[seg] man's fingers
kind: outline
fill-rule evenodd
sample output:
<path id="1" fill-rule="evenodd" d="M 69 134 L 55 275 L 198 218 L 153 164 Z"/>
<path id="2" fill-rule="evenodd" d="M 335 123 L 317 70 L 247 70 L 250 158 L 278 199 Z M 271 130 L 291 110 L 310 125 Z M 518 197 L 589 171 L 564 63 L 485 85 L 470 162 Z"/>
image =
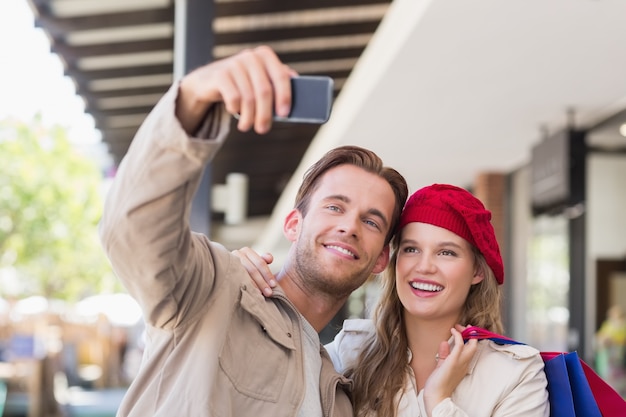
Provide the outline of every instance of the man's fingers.
<path id="1" fill-rule="evenodd" d="M 229 72 L 237 91 L 230 97 L 232 100 L 231 105 L 225 100 L 227 106 L 227 110 L 233 114 L 238 114 L 238 129 L 242 131 L 249 131 L 254 125 L 259 105 L 256 101 L 256 95 L 255 91 L 254 80 L 259 72 L 263 74 L 265 71 L 258 61 L 255 57 L 253 52 L 248 49 L 237 54 L 229 66 Z"/>
<path id="2" fill-rule="evenodd" d="M 261 53 L 262 49 L 256 48 L 251 59 L 254 61 L 253 65 L 258 66 L 259 70 L 251 73 L 251 82 L 254 93 L 255 109 L 256 111 L 254 121 L 255 131 L 260 134 L 266 133 L 271 127 L 273 116 L 273 107 L 275 91 L 270 76 L 268 65 Z"/>
<path id="3" fill-rule="evenodd" d="M 273 261 L 273 256 L 269 253 L 261 255 L 249 247 L 245 247 L 231 252 L 237 256 L 255 284 L 266 296 L 269 296 L 273 293 L 272 288 L 276 287 L 277 283 L 274 275 L 269 266 Z"/>
<path id="4" fill-rule="evenodd" d="M 288 116 L 291 108 L 291 102 L 292 98 L 291 91 L 291 77 L 297 74 L 294 70 L 283 64 L 273 50 L 266 46 L 261 46 L 255 49 L 264 64 L 273 89 L 273 111 L 278 115 L 282 117 Z"/>
<path id="5" fill-rule="evenodd" d="M 273 263 L 274 259 L 272 254 L 270 253 L 266 253 L 262 255 L 261 254 L 262 259 L 269 265 L 269 264 Z"/>
<path id="6" fill-rule="evenodd" d="M 238 257 L 241 263 L 244 267 L 248 273 L 250 277 L 256 286 L 260 289 L 263 294 L 267 295 L 271 295 L 271 289 L 265 279 L 265 278 L 255 265 L 245 254 L 238 250 L 234 250 L 232 253 Z"/>
<path id="7" fill-rule="evenodd" d="M 241 131 L 254 125 L 254 130 L 260 134 L 267 133 L 271 127 L 274 113 L 274 102 L 282 103 L 287 99 L 290 104 L 290 90 L 289 73 L 273 51 L 268 47 L 263 46 L 241 52 L 237 62 L 245 72 L 245 77 L 241 74 L 237 74 L 240 87 L 242 91 L 241 112 L 238 127 Z"/>

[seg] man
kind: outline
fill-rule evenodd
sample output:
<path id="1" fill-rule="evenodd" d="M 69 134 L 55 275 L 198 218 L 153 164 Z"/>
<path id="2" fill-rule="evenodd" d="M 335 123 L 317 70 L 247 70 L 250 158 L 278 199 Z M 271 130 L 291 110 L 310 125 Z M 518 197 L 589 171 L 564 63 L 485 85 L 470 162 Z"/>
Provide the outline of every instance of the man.
<path id="1" fill-rule="evenodd" d="M 118 412 L 118 416 L 273 416 L 352 416 L 352 409 L 348 395 L 350 382 L 335 372 L 316 334 L 329 322 L 353 290 L 360 286 L 371 274 L 381 272 L 388 262 L 389 243 L 408 193 L 405 179 L 393 169 L 383 167 L 379 158 L 371 152 L 354 146 L 332 150 L 308 171 L 296 200 L 296 207 L 285 217 L 284 234 L 293 243 L 284 267 L 277 276 L 280 286 L 268 300 L 256 288 L 239 260 L 219 244 L 189 230 L 189 215 L 191 202 L 206 163 L 214 156 L 227 134 L 231 114 L 239 114 L 238 129 L 266 133 L 271 127 L 273 109 L 280 116 L 288 115 L 291 101 L 290 78 L 295 73 L 281 62 L 269 47 L 259 47 L 204 66 L 187 75 L 163 97 L 139 130 L 119 170 L 108 197 L 100 231 L 103 245 L 119 277 L 144 310 L 147 341 L 142 365 Z"/>

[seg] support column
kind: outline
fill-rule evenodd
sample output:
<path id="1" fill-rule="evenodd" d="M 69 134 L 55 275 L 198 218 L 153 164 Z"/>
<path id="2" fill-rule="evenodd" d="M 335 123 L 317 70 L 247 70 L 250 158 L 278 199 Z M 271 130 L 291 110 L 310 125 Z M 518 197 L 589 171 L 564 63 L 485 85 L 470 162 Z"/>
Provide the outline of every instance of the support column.
<path id="1" fill-rule="evenodd" d="M 506 213 L 505 209 L 507 184 L 506 179 L 506 175 L 501 173 L 487 173 L 479 173 L 475 181 L 475 186 L 474 195 L 483 202 L 486 208 L 492 212 L 492 222 L 501 250 L 504 252 L 506 240 Z"/>
<path id="2" fill-rule="evenodd" d="M 502 311 L 505 329 L 508 329 L 511 322 L 511 312 L 510 303 L 505 302 L 513 296 L 510 292 L 513 286 L 507 283 L 507 279 L 512 275 L 509 272 L 507 260 L 512 258 L 508 253 L 507 212 L 507 198 L 508 188 L 507 175 L 502 173 L 484 172 L 477 175 L 474 185 L 474 195 L 481 200 L 487 209 L 491 211 L 492 215 L 491 221 L 500 247 L 502 257 L 504 262 L 505 280 L 503 297 L 505 301 L 503 306 Z"/>
<path id="3" fill-rule="evenodd" d="M 174 78 L 178 80 L 187 73 L 213 60 L 214 34 L 212 28 L 212 23 L 215 13 L 214 0 L 176 0 L 175 7 Z M 193 200 L 190 220 L 190 224 L 193 231 L 210 235 L 211 213 L 211 188 L 212 184 L 211 167 L 209 163 L 205 168 L 199 188 Z"/>
<path id="4" fill-rule="evenodd" d="M 569 324 L 568 351 L 576 350 L 581 357 L 588 359 L 585 340 L 587 340 L 585 320 L 587 310 L 585 301 L 586 265 L 586 215 L 585 211 L 586 191 L 586 158 L 587 154 L 586 135 L 585 131 L 570 130 L 568 134 L 569 138 L 569 172 L 570 178 L 569 187 L 570 203 L 563 213 L 568 217 L 570 286 L 569 293 Z"/>

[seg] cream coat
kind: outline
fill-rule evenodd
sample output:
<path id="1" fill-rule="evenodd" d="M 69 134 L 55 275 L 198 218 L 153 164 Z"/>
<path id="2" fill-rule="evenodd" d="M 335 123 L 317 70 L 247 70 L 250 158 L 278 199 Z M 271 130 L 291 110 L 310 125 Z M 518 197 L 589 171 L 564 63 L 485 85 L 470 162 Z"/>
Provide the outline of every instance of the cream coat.
<path id="1" fill-rule="evenodd" d="M 487 340 L 479 342 L 478 350 L 470 366 L 470 370 L 454 392 L 452 396 L 435 407 L 432 417 L 492 417 L 549 417 L 549 405 L 546 379 L 543 361 L 538 351 L 528 345 L 499 345 Z M 371 320 L 346 320 L 342 330 L 330 344 L 326 347 L 337 370 L 343 371 L 355 362 L 360 351 L 375 334 L 374 326 Z M 413 375 L 410 371 L 404 393 L 397 393 L 400 397 L 398 417 L 427 417 L 423 396 L 423 390 L 417 393 Z"/>
<path id="2" fill-rule="evenodd" d="M 216 153 L 227 134 L 230 118 L 220 105 L 210 112 L 196 139 L 188 137 L 174 116 L 174 106 L 178 89 L 175 85 L 151 113 L 139 130 L 120 168 L 108 196 L 100 229 L 101 239 L 116 273 L 143 308 L 147 340 L 142 365 L 118 412 L 119 417 L 177 416 L 258 417 L 296 416 L 305 393 L 302 353 L 302 320 L 292 304 L 279 289 L 271 299 L 265 299 L 255 287 L 238 259 L 222 246 L 202 235 L 191 233 L 188 223 L 191 203 L 205 165 Z M 323 416 L 352 416 L 352 408 L 346 392 L 351 383 L 335 371 L 324 349 L 320 347 L 323 360 L 320 382 Z"/>

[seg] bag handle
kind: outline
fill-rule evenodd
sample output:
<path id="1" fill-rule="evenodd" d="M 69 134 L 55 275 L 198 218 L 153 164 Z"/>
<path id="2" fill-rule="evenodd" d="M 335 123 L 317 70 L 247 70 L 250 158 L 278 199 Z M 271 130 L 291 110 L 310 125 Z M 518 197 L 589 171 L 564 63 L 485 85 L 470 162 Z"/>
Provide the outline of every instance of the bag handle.
<path id="1" fill-rule="evenodd" d="M 483 328 L 475 326 L 469 326 L 462 332 L 462 336 L 465 341 L 472 339 L 479 339 L 477 340 L 487 339 L 491 340 L 499 344 L 515 344 L 524 345 L 525 343 L 520 342 L 505 336 L 495 333 Z"/>
<path id="2" fill-rule="evenodd" d="M 514 344 L 525 345 L 525 343 L 517 341 L 506 336 L 495 333 L 483 328 L 475 326 L 468 326 L 462 333 L 463 340 L 476 339 L 480 340 L 485 339 L 491 340 L 499 344 Z M 564 352 L 550 351 L 540 351 L 541 355 L 545 362 L 546 361 L 552 359 L 557 356 L 565 354 Z"/>

